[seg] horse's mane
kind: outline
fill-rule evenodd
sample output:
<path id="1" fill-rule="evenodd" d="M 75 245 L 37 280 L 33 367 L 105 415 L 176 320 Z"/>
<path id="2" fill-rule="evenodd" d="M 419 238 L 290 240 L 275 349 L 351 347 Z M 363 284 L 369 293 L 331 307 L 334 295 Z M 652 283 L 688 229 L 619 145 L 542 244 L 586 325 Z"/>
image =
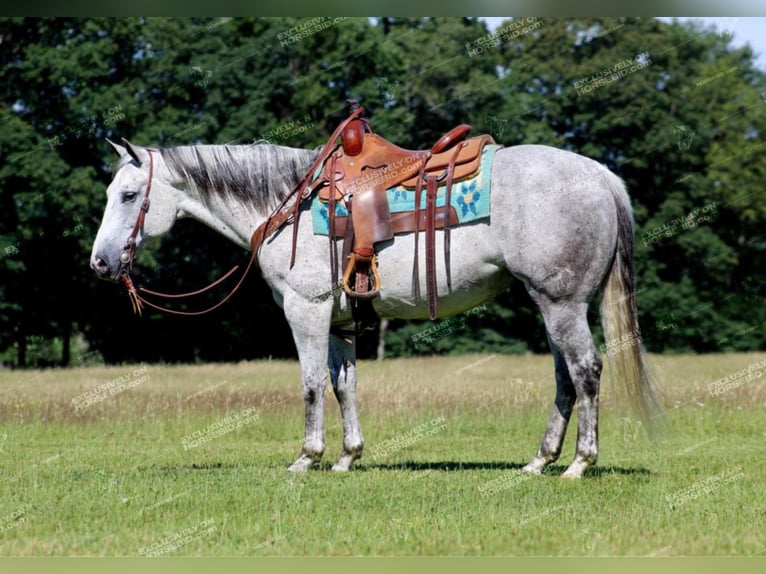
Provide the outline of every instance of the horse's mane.
<path id="1" fill-rule="evenodd" d="M 305 173 L 317 155 L 317 151 L 292 148 L 264 143 L 252 145 L 207 145 L 164 148 L 159 150 L 166 164 L 173 174 L 184 182 L 190 191 L 196 192 L 202 198 L 208 195 L 215 194 L 251 204 L 261 212 L 268 212 L 279 203 Z"/>

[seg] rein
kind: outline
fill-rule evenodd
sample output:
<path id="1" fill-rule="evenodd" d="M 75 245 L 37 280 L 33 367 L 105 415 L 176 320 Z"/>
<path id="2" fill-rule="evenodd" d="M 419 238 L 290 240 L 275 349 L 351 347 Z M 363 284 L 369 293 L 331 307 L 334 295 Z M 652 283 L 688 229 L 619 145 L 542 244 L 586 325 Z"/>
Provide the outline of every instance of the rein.
<path id="1" fill-rule="evenodd" d="M 179 294 L 168 294 L 156 292 L 142 287 L 136 288 L 130 275 L 135 255 L 135 243 L 138 233 L 143 230 L 144 223 L 150 204 L 150 195 L 153 176 L 153 156 L 151 151 L 147 149 L 149 156 L 149 177 L 139 215 L 120 255 L 120 275 L 127 290 L 134 312 L 140 316 L 144 305 L 170 314 L 186 316 L 198 316 L 214 311 L 230 299 L 241 286 L 252 267 L 257 265 L 258 252 L 266 239 L 289 223 L 294 223 L 293 242 L 290 267 L 294 266 L 296 252 L 297 226 L 301 205 L 314 191 L 308 186 L 313 175 L 335 149 L 335 142 L 348 123 L 364 111 L 360 105 L 337 127 L 304 176 L 295 184 L 290 192 L 252 234 L 250 243 L 251 254 L 242 275 L 229 293 L 219 302 L 201 311 L 180 311 L 161 306 L 146 299 L 140 292 L 156 297 L 167 299 L 178 299 L 192 297 L 206 292 L 220 284 L 238 270 L 241 265 L 236 265 L 224 275 L 206 287 L 191 292 Z M 288 209 L 284 209 L 297 192 L 298 195 Z"/>
<path id="2" fill-rule="evenodd" d="M 150 301 L 140 294 L 139 291 L 155 297 L 167 299 L 175 299 L 191 297 L 204 293 L 218 285 L 229 277 L 238 269 L 239 265 L 235 266 L 224 275 L 206 287 L 191 292 L 178 294 L 166 294 L 144 288 L 136 288 L 130 276 L 130 272 L 135 258 L 135 243 L 138 233 L 143 230 L 144 223 L 150 204 L 150 197 L 154 165 L 152 152 L 148 150 L 149 157 L 149 176 L 143 201 L 136 221 L 132 230 L 120 255 L 120 275 L 127 290 L 134 312 L 141 316 L 143 305 L 171 314 L 187 316 L 195 316 L 208 313 L 218 308 L 231 298 L 244 281 L 252 265 L 254 257 L 251 257 L 240 279 L 226 297 L 216 304 L 206 309 L 199 311 L 180 311 L 161 306 Z"/>

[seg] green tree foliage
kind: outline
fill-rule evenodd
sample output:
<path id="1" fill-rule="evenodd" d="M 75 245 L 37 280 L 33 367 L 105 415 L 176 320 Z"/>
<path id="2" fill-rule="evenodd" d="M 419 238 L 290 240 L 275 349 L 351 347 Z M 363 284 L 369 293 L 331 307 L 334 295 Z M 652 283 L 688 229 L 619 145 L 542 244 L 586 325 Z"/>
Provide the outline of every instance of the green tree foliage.
<path id="1" fill-rule="evenodd" d="M 202 18 L 180 19 L 150 18 L 0 19 L 0 245 L 0 358 L 16 365 L 81 362 L 88 347 L 109 362 L 226 360 L 295 354 L 287 325 L 264 283 L 254 275 L 231 303 L 212 315 L 193 320 L 154 314 L 136 319 L 121 288 L 95 280 L 88 266 L 90 248 L 101 218 L 112 155 L 103 138 L 127 138 L 139 144 L 169 146 L 203 143 L 249 143 L 262 139 L 299 148 L 321 146 L 345 113 L 346 99 L 359 100 L 376 131 L 405 147 L 427 147 L 454 124 L 469 123 L 506 145 L 540 143 L 570 149 L 598 159 L 625 179 L 632 195 L 637 226 L 636 257 L 640 309 L 646 344 L 651 350 L 704 351 L 763 349 L 766 282 L 762 162 L 766 84 L 749 48 L 732 49 L 729 37 L 711 29 L 636 18 L 565 19 L 523 18 L 505 21 L 493 35 L 477 18 Z M 413 344 L 429 322 L 391 321 L 386 337 L 387 355 L 472 352 L 544 352 L 547 348 L 541 320 L 519 281 L 477 313 L 453 320 L 450 336 Z M 165 239 L 143 252 L 135 274 L 142 282 L 165 291 L 185 291 L 210 281 L 246 255 L 225 240 L 195 222 L 183 222 Z M 363 354 L 374 354 L 374 336 L 362 340 Z M 213 293 L 186 307 L 201 307 L 217 300 Z M 255 344 L 266 325 L 270 334 L 266 343 Z"/>

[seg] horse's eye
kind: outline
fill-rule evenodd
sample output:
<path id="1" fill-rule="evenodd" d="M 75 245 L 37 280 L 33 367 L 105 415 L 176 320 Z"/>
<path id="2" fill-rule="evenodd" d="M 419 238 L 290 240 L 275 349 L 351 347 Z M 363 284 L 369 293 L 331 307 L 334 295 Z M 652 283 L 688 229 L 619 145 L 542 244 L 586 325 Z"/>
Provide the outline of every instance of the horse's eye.
<path id="1" fill-rule="evenodd" d="M 138 192 L 132 191 L 127 191 L 122 193 L 122 201 L 123 203 L 127 203 L 131 202 L 135 200 L 138 194 Z"/>

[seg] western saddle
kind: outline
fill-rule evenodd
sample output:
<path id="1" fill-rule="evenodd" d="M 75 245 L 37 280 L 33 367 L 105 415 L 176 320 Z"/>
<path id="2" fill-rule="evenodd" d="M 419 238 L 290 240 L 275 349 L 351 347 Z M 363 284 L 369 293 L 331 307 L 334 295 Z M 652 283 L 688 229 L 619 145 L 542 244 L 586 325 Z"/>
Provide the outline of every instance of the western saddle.
<path id="1" fill-rule="evenodd" d="M 317 192 L 321 201 L 327 202 L 329 231 L 332 284 L 337 285 L 339 266 L 336 241 L 343 238 L 342 259 L 344 263 L 341 282 L 343 290 L 352 299 L 352 311 L 365 300 L 369 301 L 380 292 L 380 280 L 375 247 L 381 242 L 390 240 L 398 233 L 414 232 L 413 294 L 419 299 L 420 293 L 418 246 L 420 232 L 425 231 L 426 287 L 430 319 L 437 318 L 437 295 L 435 249 L 437 228 L 444 230 L 444 252 L 448 289 L 451 289 L 450 262 L 450 227 L 458 223 L 457 211 L 451 205 L 451 189 L 454 182 L 475 176 L 478 172 L 484 146 L 495 141 L 487 134 L 465 140 L 472 127 L 467 124 L 458 125 L 439 139 L 430 150 L 408 150 L 395 145 L 373 132 L 367 120 L 359 117 L 364 108 L 357 107 L 337 128 L 307 174 L 295 188 L 300 194 L 293 207 L 293 251 L 291 266 L 294 262 L 297 237 L 297 222 L 302 201 Z M 395 186 L 414 189 L 415 207 L 413 211 L 391 214 L 385 190 Z M 255 248 L 271 232 L 285 223 L 287 215 L 280 206 L 272 217 L 254 236 L 252 244 Z M 436 207 L 437 189 L 443 186 L 445 191 L 445 206 Z M 336 208 L 339 203 L 347 209 L 348 216 L 336 216 Z M 425 209 L 421 208 L 423 188 L 425 191 Z M 375 313 L 369 304 L 367 313 Z"/>

